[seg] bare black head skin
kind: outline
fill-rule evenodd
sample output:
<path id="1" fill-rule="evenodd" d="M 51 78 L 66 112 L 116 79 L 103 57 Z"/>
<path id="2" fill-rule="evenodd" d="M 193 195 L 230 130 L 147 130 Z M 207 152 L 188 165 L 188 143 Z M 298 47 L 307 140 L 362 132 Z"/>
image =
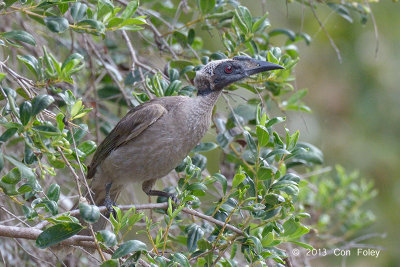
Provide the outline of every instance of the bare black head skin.
<path id="1" fill-rule="evenodd" d="M 248 77 L 254 74 L 266 71 L 278 69 L 285 69 L 282 66 L 272 63 L 266 61 L 258 60 L 245 56 L 237 56 L 230 59 L 226 59 L 213 61 L 204 66 L 201 70 L 197 71 L 194 83 L 198 90 L 198 95 L 202 95 L 221 90 L 225 87 L 233 83 Z"/>

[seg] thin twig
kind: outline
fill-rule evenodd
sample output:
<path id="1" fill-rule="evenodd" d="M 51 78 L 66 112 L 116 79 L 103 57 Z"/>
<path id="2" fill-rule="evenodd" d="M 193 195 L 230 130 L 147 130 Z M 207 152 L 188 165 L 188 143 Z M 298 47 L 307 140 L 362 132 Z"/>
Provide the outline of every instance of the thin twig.
<path id="1" fill-rule="evenodd" d="M 341 56 L 340 51 L 338 48 L 330 35 L 316 13 L 315 9 L 313 5 L 313 0 L 308 0 L 310 7 L 315 18 L 319 24 L 321 28 L 327 37 L 331 45 L 335 51 L 337 55 L 340 64 L 341 62 L 342 64 L 342 60 Z"/>

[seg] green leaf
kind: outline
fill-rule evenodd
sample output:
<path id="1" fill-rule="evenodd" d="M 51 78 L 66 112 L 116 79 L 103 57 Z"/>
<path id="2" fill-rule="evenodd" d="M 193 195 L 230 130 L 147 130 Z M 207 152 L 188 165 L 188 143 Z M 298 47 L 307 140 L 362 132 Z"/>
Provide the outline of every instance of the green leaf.
<path id="1" fill-rule="evenodd" d="M 292 243 L 304 248 L 309 250 L 313 250 L 314 249 L 313 246 L 310 245 L 302 242 L 294 241 L 289 241 Z"/>
<path id="2" fill-rule="evenodd" d="M 69 28 L 69 24 L 67 19 L 63 17 L 51 16 L 44 18 L 44 21 L 46 25 L 52 32 L 61 33 L 65 31 Z"/>
<path id="3" fill-rule="evenodd" d="M 295 41 L 296 37 L 296 35 L 292 30 L 280 28 L 276 28 L 278 29 L 271 30 L 269 33 L 270 36 L 282 35 L 282 34 L 287 36 L 291 41 Z"/>
<path id="4" fill-rule="evenodd" d="M 253 155 L 257 155 L 257 147 L 255 142 L 253 138 L 249 132 L 248 131 L 244 131 L 243 134 L 246 140 L 248 146 L 250 150 L 253 154 Z"/>
<path id="5" fill-rule="evenodd" d="M 118 260 L 116 259 L 112 259 L 105 261 L 99 266 L 102 267 L 119 267 L 120 265 Z"/>
<path id="6" fill-rule="evenodd" d="M 267 128 L 261 125 L 257 125 L 256 128 L 256 132 L 258 140 L 258 143 L 259 147 L 265 147 L 269 142 L 269 138 L 270 136 L 268 131 Z"/>
<path id="7" fill-rule="evenodd" d="M 176 92 L 178 92 L 180 87 L 182 83 L 180 80 L 176 80 L 172 81 L 165 91 L 164 95 L 166 96 L 170 96 L 174 94 Z"/>
<path id="8" fill-rule="evenodd" d="M 76 25 L 80 26 L 84 26 L 86 31 L 90 33 L 99 33 L 101 34 L 105 32 L 105 26 L 102 22 L 92 19 L 86 19 L 81 21 Z"/>
<path id="9" fill-rule="evenodd" d="M 121 18 L 115 17 L 113 18 L 108 22 L 107 27 L 108 28 L 112 28 L 117 26 L 121 24 L 123 24 L 121 23 L 125 21 Z"/>
<path id="10" fill-rule="evenodd" d="M 267 128 L 272 126 L 278 123 L 284 122 L 287 119 L 284 117 L 276 117 L 272 119 L 267 122 L 265 126 Z"/>
<path id="11" fill-rule="evenodd" d="M 257 176 L 259 180 L 264 180 L 271 179 L 274 174 L 272 169 L 270 168 L 268 168 L 263 166 L 259 168 L 257 172 Z"/>
<path id="12" fill-rule="evenodd" d="M 215 178 L 222 186 L 224 196 L 226 194 L 227 186 L 227 180 L 225 176 L 219 173 L 217 173 L 213 175 L 212 178 Z"/>
<path id="13" fill-rule="evenodd" d="M 133 252 L 140 251 L 145 251 L 148 249 L 147 248 L 146 244 L 138 240 L 129 240 L 121 245 L 114 253 L 112 256 L 112 259 L 117 259 L 125 256 Z"/>
<path id="14" fill-rule="evenodd" d="M 57 184 L 52 184 L 49 188 L 46 194 L 46 195 L 49 199 L 55 201 L 56 203 L 59 199 L 60 193 L 60 186 Z"/>
<path id="15" fill-rule="evenodd" d="M 73 117 L 78 114 L 78 113 L 81 109 L 82 105 L 82 101 L 81 100 L 77 100 L 79 101 L 76 101 L 74 105 L 72 106 L 71 111 L 71 117 Z"/>
<path id="16" fill-rule="evenodd" d="M 18 129 L 16 128 L 10 128 L 6 130 L 0 137 L 0 143 L 5 143 L 9 138 L 13 137 L 15 133 L 16 133 Z"/>
<path id="17" fill-rule="evenodd" d="M 254 23 L 252 27 L 252 32 L 254 33 L 262 29 L 264 29 L 270 25 L 269 21 L 267 20 L 268 12 L 266 12 L 263 16 Z"/>
<path id="18" fill-rule="evenodd" d="M 95 142 L 91 140 L 88 140 L 84 142 L 80 144 L 79 143 L 78 149 L 84 153 L 87 156 L 91 154 L 95 151 L 97 146 Z"/>
<path id="19" fill-rule="evenodd" d="M 212 142 L 203 142 L 199 144 L 191 151 L 195 153 L 200 152 L 205 152 L 213 150 L 218 147 L 218 145 Z"/>
<path id="20" fill-rule="evenodd" d="M 197 241 L 202 238 L 203 238 L 204 234 L 204 232 L 202 228 L 198 225 L 194 223 L 190 225 L 187 230 L 188 234 L 187 241 L 187 247 L 189 251 L 190 252 L 194 252 L 197 248 Z"/>
<path id="21" fill-rule="evenodd" d="M 187 41 L 189 45 L 192 45 L 195 38 L 195 33 L 194 29 L 190 29 L 188 32 Z"/>
<path id="22" fill-rule="evenodd" d="M 37 212 L 33 209 L 29 207 L 23 205 L 22 208 L 24 216 L 29 220 L 30 220 L 38 216 Z"/>
<path id="23" fill-rule="evenodd" d="M 86 4 L 79 2 L 74 2 L 72 6 L 70 12 L 72 17 L 74 21 L 74 22 L 78 22 L 82 20 L 86 15 L 87 11 L 87 7 L 88 8 Z"/>
<path id="24" fill-rule="evenodd" d="M 32 112 L 32 106 L 30 102 L 26 101 L 24 101 L 19 107 L 20 118 L 21 122 L 24 126 L 27 125 L 30 120 Z"/>
<path id="25" fill-rule="evenodd" d="M 241 183 L 243 182 L 246 177 L 246 175 L 247 174 L 243 173 L 240 169 L 239 172 L 235 174 L 235 175 L 232 182 L 232 187 L 235 188 Z"/>
<path id="26" fill-rule="evenodd" d="M 7 184 L 13 185 L 18 183 L 21 179 L 21 174 L 18 168 L 13 168 L 12 170 L 8 172 L 5 176 L 2 177 L 1 181 Z"/>
<path id="27" fill-rule="evenodd" d="M 107 230 L 102 230 L 97 233 L 96 232 L 96 237 L 102 242 L 104 242 L 107 247 L 112 247 L 116 245 L 117 243 L 117 239 L 115 234 Z"/>
<path id="28" fill-rule="evenodd" d="M 62 223 L 50 227 L 43 231 L 38 237 L 36 241 L 36 245 L 40 248 L 43 249 L 58 243 L 76 234 L 80 231 L 81 231 L 83 227 L 79 224 L 75 223 Z"/>
<path id="29" fill-rule="evenodd" d="M 79 203 L 79 207 L 80 215 L 84 221 L 91 224 L 97 222 L 100 217 L 100 212 L 98 207 L 93 205 L 89 205 L 84 203 Z"/>
<path id="30" fill-rule="evenodd" d="M 215 6 L 215 0 L 198 0 L 197 2 L 201 12 L 203 15 L 209 13 Z"/>
<path id="31" fill-rule="evenodd" d="M 30 55 L 25 55 L 23 56 L 17 55 L 18 60 L 24 63 L 28 68 L 35 76 L 38 80 L 39 77 L 40 69 L 38 60 L 34 57 Z"/>
<path id="32" fill-rule="evenodd" d="M 35 40 L 32 35 L 24 31 L 20 30 L 15 30 L 7 32 L 6 32 L 0 35 L 3 37 L 7 39 L 9 39 L 17 41 L 22 42 L 35 46 L 36 44 Z"/>
<path id="33" fill-rule="evenodd" d="M 123 12 L 122 13 L 120 17 L 124 20 L 125 20 L 132 17 L 132 16 L 135 12 L 137 9 L 139 4 L 138 1 L 129 1 L 127 5 Z"/>
<path id="34" fill-rule="evenodd" d="M 185 267 L 190 267 L 190 264 L 188 260 L 185 255 L 184 255 L 180 253 L 176 253 L 172 254 L 172 259 L 170 259 L 174 262 L 177 262 L 180 266 Z"/>
<path id="35" fill-rule="evenodd" d="M 327 3 L 327 5 L 331 8 L 338 14 L 346 20 L 351 23 L 353 23 L 353 20 L 348 9 L 343 5 L 341 4 L 331 3 Z"/>
<path id="36" fill-rule="evenodd" d="M 0 83 L 7 75 L 5 73 L 1 73 L 0 71 Z"/>
<path id="37" fill-rule="evenodd" d="M 207 187 L 202 183 L 197 182 L 193 183 L 189 185 L 185 188 L 185 190 L 192 191 L 196 191 L 198 190 L 203 191 L 207 191 Z"/>
<path id="38" fill-rule="evenodd" d="M 61 134 L 57 128 L 51 125 L 36 125 L 38 126 L 33 126 L 32 129 L 42 134 L 43 136 L 48 137 L 53 136 L 57 136 Z"/>
<path id="39" fill-rule="evenodd" d="M 45 109 L 53 102 L 54 102 L 54 98 L 52 96 L 48 95 L 37 95 L 32 101 L 32 114 L 30 115 L 34 116 L 38 114 L 40 112 Z"/>
<path id="40" fill-rule="evenodd" d="M 247 30 L 253 29 L 252 28 L 252 16 L 250 12 L 247 7 L 243 6 L 238 6 L 238 7 L 235 11 L 236 13 L 240 18 L 246 25 Z"/>
<path id="41" fill-rule="evenodd" d="M 18 168 L 21 174 L 21 177 L 28 180 L 29 181 L 36 180 L 35 177 L 35 175 L 31 168 L 28 167 L 21 162 L 18 161 L 8 156 L 4 156 L 7 160 L 11 162 L 12 164 Z"/>

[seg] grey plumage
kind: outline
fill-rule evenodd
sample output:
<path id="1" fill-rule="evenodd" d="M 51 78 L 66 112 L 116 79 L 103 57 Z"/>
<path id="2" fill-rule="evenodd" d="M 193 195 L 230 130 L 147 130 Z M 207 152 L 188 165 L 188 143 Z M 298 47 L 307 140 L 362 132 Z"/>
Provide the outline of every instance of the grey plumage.
<path id="1" fill-rule="evenodd" d="M 89 166 L 87 177 L 89 179 L 93 178 L 91 185 L 96 205 L 103 205 L 106 198 L 105 185 L 111 183 L 110 199 L 115 202 L 126 182 L 143 182 L 143 190 L 149 195 L 163 195 L 161 191 L 151 190 L 156 180 L 166 175 L 178 165 L 202 139 L 210 125 L 213 108 L 223 88 L 232 83 L 247 77 L 252 74 L 263 71 L 282 68 L 278 65 L 245 57 L 235 57 L 235 58 L 211 62 L 196 73 L 195 85 L 198 90 L 198 96 L 193 98 L 185 96 L 174 96 L 157 98 L 136 107 L 129 112 L 115 127 L 99 146 Z M 104 225 L 104 221 L 95 225 L 95 230 L 101 229 Z"/>

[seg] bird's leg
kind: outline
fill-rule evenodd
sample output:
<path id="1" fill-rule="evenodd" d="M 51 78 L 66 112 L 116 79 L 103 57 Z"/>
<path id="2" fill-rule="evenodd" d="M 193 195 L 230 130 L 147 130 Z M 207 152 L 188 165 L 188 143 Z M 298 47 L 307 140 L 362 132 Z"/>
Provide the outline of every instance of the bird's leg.
<path id="1" fill-rule="evenodd" d="M 156 181 L 156 179 L 151 179 L 153 180 L 150 180 L 143 182 L 142 187 L 143 191 L 149 196 L 158 196 L 162 197 L 171 198 L 171 199 L 176 205 L 179 204 L 179 199 L 178 199 L 176 194 L 174 193 L 169 193 L 164 191 L 156 190 L 152 190 L 152 188 Z"/>
<path id="2" fill-rule="evenodd" d="M 118 205 L 114 202 L 116 201 L 111 200 L 110 194 L 112 183 L 112 182 L 105 184 L 105 190 L 106 194 L 105 196 L 104 205 L 107 209 L 106 217 L 109 217 L 112 212 L 113 215 L 115 219 L 116 217 L 116 213 L 113 207 Z"/>

